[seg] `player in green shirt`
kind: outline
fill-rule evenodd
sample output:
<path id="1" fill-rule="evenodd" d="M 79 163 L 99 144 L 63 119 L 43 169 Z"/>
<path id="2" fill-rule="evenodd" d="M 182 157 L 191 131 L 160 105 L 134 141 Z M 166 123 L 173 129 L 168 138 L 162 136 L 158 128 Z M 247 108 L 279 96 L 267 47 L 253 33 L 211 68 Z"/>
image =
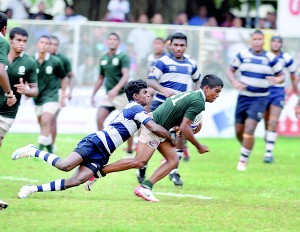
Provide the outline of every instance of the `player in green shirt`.
<path id="1" fill-rule="evenodd" d="M 0 89 L 0 116 L 1 120 L 0 125 L 1 125 L 0 132 L 0 146 L 5 135 L 13 123 L 16 117 L 20 103 L 21 95 L 24 95 L 28 97 L 32 97 L 37 96 L 38 92 L 37 83 L 37 69 L 35 61 L 31 57 L 24 53 L 24 52 L 28 38 L 28 34 L 27 31 L 20 27 L 16 27 L 11 30 L 9 35 L 10 49 L 8 56 L 8 66 L 7 71 L 9 78 L 10 84 L 15 95 L 17 100 L 13 106 L 8 106 L 5 102 L 6 97 L 5 97 L 2 89 Z M 28 83 L 30 89 L 27 89 L 25 83 Z"/>
<path id="2" fill-rule="evenodd" d="M 66 74 L 67 80 L 67 84 L 68 92 L 66 92 L 60 91 L 59 100 L 60 98 L 60 107 L 64 107 L 65 105 L 65 101 L 66 99 L 71 100 L 73 91 L 75 84 L 76 80 L 75 76 L 72 71 L 72 67 L 70 61 L 66 56 L 61 53 L 58 52 L 59 46 L 59 41 L 58 37 L 54 36 L 50 36 L 50 45 L 49 50 L 50 54 L 54 55 L 60 59 L 63 65 Z M 52 125 L 51 132 L 53 143 L 55 145 L 55 141 L 57 132 L 57 118 L 60 111 L 60 109 L 55 116 L 54 121 Z"/>
<path id="3" fill-rule="evenodd" d="M 36 106 L 36 112 L 40 126 L 41 130 L 40 135 L 38 141 L 40 150 L 46 147 L 49 152 L 52 152 L 53 146 L 53 142 L 51 133 L 51 129 L 54 122 L 54 118 L 58 111 L 60 107 L 58 94 L 60 87 L 64 93 L 66 86 L 66 74 L 62 64 L 59 58 L 54 56 L 49 53 L 50 40 L 48 36 L 42 36 L 38 39 L 37 46 L 37 52 L 34 56 L 39 70 L 38 75 L 38 86 L 39 92 L 38 96 L 34 98 L 34 102 Z"/>
<path id="4" fill-rule="evenodd" d="M 191 125 L 196 116 L 205 110 L 205 102 L 214 102 L 219 95 L 223 87 L 223 81 L 218 77 L 214 75 L 206 75 L 201 82 L 200 90 L 195 91 L 191 91 L 180 93 L 169 98 L 156 109 L 153 113 L 153 121 L 168 130 L 174 127 L 178 126 L 182 135 L 195 146 L 200 154 L 210 151 L 205 145 L 200 144 L 194 136 L 200 129 L 200 125 L 194 132 Z M 135 191 L 136 195 L 148 201 L 159 201 L 153 194 L 151 190 L 154 184 L 165 176 L 169 174 L 169 172 L 177 166 L 178 160 L 175 148 L 169 141 L 157 136 L 144 127 L 142 127 L 138 145 L 137 154 L 135 158 L 122 159 L 111 164 L 104 166 L 101 172 L 102 176 L 112 172 L 116 172 L 133 168 L 139 168 L 144 166 L 149 160 L 157 148 L 167 161 L 160 166 L 149 179 L 145 180 Z M 86 182 L 90 185 L 89 191 L 94 182 Z"/>

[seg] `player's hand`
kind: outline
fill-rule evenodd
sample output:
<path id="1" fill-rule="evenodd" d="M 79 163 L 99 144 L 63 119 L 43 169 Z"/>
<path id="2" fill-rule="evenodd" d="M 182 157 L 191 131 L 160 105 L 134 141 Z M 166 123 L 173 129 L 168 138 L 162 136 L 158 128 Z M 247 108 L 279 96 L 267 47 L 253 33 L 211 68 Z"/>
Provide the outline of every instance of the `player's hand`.
<path id="1" fill-rule="evenodd" d="M 7 100 L 7 104 L 9 107 L 13 106 L 16 102 L 17 100 L 15 95 L 11 96 L 13 97 L 8 97 Z"/>
<path id="2" fill-rule="evenodd" d="M 108 99 L 112 100 L 113 99 L 118 95 L 119 92 L 120 91 L 114 88 L 112 89 L 107 93 Z"/>
<path id="3" fill-rule="evenodd" d="M 193 129 L 193 133 L 196 134 L 200 131 L 202 127 L 202 123 L 200 123 L 197 127 Z"/>
<path id="4" fill-rule="evenodd" d="M 239 81 L 235 80 L 237 81 L 235 81 L 232 83 L 234 88 L 238 90 L 239 91 L 246 90 L 247 86 L 247 85 L 244 84 Z"/>
<path id="5" fill-rule="evenodd" d="M 171 143 L 174 148 L 177 144 L 179 140 L 177 136 L 175 131 L 171 132 L 170 131 Z"/>
<path id="6" fill-rule="evenodd" d="M 61 107 L 65 107 L 66 104 L 65 103 L 66 97 L 67 99 L 67 94 L 63 92 L 62 92 L 60 100 L 60 105 Z"/>
<path id="7" fill-rule="evenodd" d="M 200 144 L 200 146 L 198 148 L 198 152 L 201 154 L 205 153 L 209 151 L 208 147 L 205 145 Z"/>
<path id="8" fill-rule="evenodd" d="M 177 94 L 173 91 L 169 89 L 165 88 L 163 88 L 162 93 L 166 98 L 167 96 L 167 98 L 171 96 L 175 95 Z"/>
<path id="9" fill-rule="evenodd" d="M 23 78 L 19 78 L 19 84 L 14 85 L 14 87 L 18 88 L 17 89 L 17 92 L 23 95 L 26 94 L 27 91 L 26 86 L 23 81 Z"/>
<path id="10" fill-rule="evenodd" d="M 91 105 L 94 107 L 96 107 L 96 103 L 95 96 L 91 96 Z"/>

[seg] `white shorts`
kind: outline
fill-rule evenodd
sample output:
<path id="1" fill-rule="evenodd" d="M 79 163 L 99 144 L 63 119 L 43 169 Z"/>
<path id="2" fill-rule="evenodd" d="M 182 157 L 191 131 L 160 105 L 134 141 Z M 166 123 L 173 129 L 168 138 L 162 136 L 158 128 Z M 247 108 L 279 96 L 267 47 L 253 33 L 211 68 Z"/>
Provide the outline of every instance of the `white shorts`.
<path id="1" fill-rule="evenodd" d="M 35 111 L 37 116 L 39 117 L 44 113 L 46 112 L 52 114 L 52 115 L 56 115 L 60 108 L 60 106 L 59 102 L 48 102 L 42 105 L 35 106 Z"/>
<path id="2" fill-rule="evenodd" d="M 9 129 L 12 125 L 15 119 L 9 118 L 4 117 L 0 115 L 0 137 L 4 137 L 6 133 L 7 133 Z"/>
<path id="3" fill-rule="evenodd" d="M 143 125 L 141 127 L 141 133 L 139 137 L 139 141 L 149 146 L 150 148 L 157 149 L 160 143 L 166 140 L 165 139 L 165 138 L 160 137 L 151 132 L 150 130 Z"/>
<path id="4" fill-rule="evenodd" d="M 99 99 L 99 103 L 98 107 L 113 107 L 117 110 L 121 111 L 128 103 L 128 101 L 127 97 L 125 93 L 122 94 L 117 96 L 112 100 L 110 100 L 106 97 L 108 96 L 104 96 Z"/>

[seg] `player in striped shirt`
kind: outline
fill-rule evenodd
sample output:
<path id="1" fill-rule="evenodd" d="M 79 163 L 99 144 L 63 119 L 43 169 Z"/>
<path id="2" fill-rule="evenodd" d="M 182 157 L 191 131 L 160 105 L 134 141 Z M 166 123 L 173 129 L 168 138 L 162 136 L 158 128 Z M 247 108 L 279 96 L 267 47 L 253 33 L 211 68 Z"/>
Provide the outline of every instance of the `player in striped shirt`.
<path id="1" fill-rule="evenodd" d="M 167 98 L 177 94 L 188 90 L 188 85 L 191 80 L 193 81 L 192 90 L 198 90 L 200 86 L 200 72 L 195 62 L 189 58 L 185 57 L 184 54 L 187 47 L 187 36 L 180 32 L 176 32 L 171 36 L 170 53 L 158 59 L 148 77 L 148 85 L 156 90 L 153 99 L 150 109 L 150 111 L 154 111 L 158 106 L 165 102 Z M 175 186 L 182 186 L 183 182 L 180 178 L 177 168 L 171 171 L 169 177 L 173 182 Z M 177 146 L 177 153 L 179 160 L 183 157 L 184 153 L 185 138 L 180 136 L 180 140 Z M 145 177 L 146 166 L 138 171 L 137 176 L 139 182 L 142 182 Z"/>
<path id="2" fill-rule="evenodd" d="M 277 137 L 277 128 L 280 115 L 282 110 L 284 106 L 285 90 L 285 82 L 270 87 L 270 92 L 269 99 L 267 107 L 265 114 L 265 120 L 266 134 L 265 138 L 266 144 L 266 149 L 264 159 L 264 163 L 273 163 L 273 151 L 274 147 Z M 295 93 L 298 94 L 297 78 L 295 74 L 296 70 L 296 66 L 292 57 L 288 53 L 281 51 L 282 45 L 282 41 L 283 43 L 282 37 L 278 36 L 273 36 L 271 39 L 271 52 L 276 55 L 277 58 L 281 61 L 283 66 L 287 71 L 291 80 L 292 86 Z"/>
<path id="3" fill-rule="evenodd" d="M 65 159 L 63 159 L 53 154 L 39 150 L 35 146 L 30 144 L 22 148 L 16 150 L 12 155 L 13 160 L 26 157 L 37 157 L 43 160 L 62 171 L 68 172 L 79 166 L 77 172 L 71 177 L 67 179 L 60 179 L 44 184 L 35 186 L 33 185 L 27 185 L 23 186 L 18 194 L 19 198 L 25 198 L 35 192 L 60 191 L 69 188 L 77 186 L 87 181 L 93 176 L 97 177 L 101 176 L 101 169 L 109 160 L 110 156 L 115 150 L 119 146 L 127 140 L 139 129 L 142 124 L 155 134 L 172 141 L 170 134 L 167 130 L 155 123 L 145 110 L 144 107 L 149 101 L 149 95 L 146 82 L 140 80 L 136 81 L 131 81 L 126 85 L 125 90 L 129 103 L 110 124 L 101 131 L 89 135 L 81 140 L 73 152 Z"/>
<path id="4" fill-rule="evenodd" d="M 264 34 L 259 30 L 255 30 L 251 36 L 251 48 L 240 51 L 232 62 L 231 66 L 227 71 L 227 76 L 233 87 L 239 91 L 235 115 L 235 124 L 236 136 L 241 145 L 241 153 L 239 162 L 237 166 L 237 171 L 245 171 L 248 160 L 254 145 L 254 133 L 258 123 L 262 118 L 266 109 L 269 93 L 269 87 L 274 84 L 283 82 L 284 78 L 282 74 L 282 64 L 273 53 L 269 52 L 263 50 L 264 40 Z M 239 80 L 236 80 L 235 73 L 238 68 L 241 74 Z"/>

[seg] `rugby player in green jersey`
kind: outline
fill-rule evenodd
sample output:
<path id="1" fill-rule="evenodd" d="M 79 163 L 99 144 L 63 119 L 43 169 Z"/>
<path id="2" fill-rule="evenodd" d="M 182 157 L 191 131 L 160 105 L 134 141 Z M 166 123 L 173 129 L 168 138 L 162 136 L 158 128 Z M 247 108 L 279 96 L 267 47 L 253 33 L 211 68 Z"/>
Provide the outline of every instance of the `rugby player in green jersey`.
<path id="1" fill-rule="evenodd" d="M 15 105 L 9 107 L 5 102 L 5 98 L 4 94 L 0 94 L 0 115 L 1 119 L 0 128 L 0 146 L 5 135 L 13 123 L 16 117 L 20 103 L 21 95 L 24 95 L 28 97 L 33 97 L 37 96 L 38 92 L 37 83 L 37 67 L 35 61 L 31 57 L 24 53 L 24 52 L 28 38 L 28 34 L 27 31 L 19 27 L 15 27 L 10 31 L 9 40 L 10 46 L 10 50 L 8 54 L 8 64 L 7 73 L 9 77 L 10 84 L 15 95 L 17 100 Z M 29 88 L 26 87 L 25 83 L 28 83 Z M 4 92 L 1 88 L 0 92 Z"/>
<path id="2" fill-rule="evenodd" d="M 7 56 L 9 51 L 9 45 L 5 39 L 4 36 L 6 35 L 7 27 L 7 15 L 1 12 L 0 13 L 0 81 L 1 91 L 5 97 L 4 101 L 5 101 L 8 106 L 13 106 L 16 102 L 16 98 L 12 90 L 10 85 L 9 80 L 6 69 L 8 64 Z"/>
<path id="3" fill-rule="evenodd" d="M 39 92 L 38 96 L 34 98 L 34 102 L 36 106 L 36 113 L 41 130 L 38 140 L 39 145 L 39 149 L 43 150 L 45 146 L 51 154 L 53 147 L 53 142 L 51 132 L 51 128 L 54 122 L 54 118 L 58 111 L 60 107 L 58 95 L 60 87 L 64 92 L 66 88 L 66 74 L 62 64 L 59 58 L 50 54 L 49 52 L 50 40 L 48 36 L 41 36 L 36 44 L 37 52 L 34 56 L 34 58 L 36 61 L 38 69 L 38 86 Z"/>
<path id="4" fill-rule="evenodd" d="M 65 106 L 65 100 L 71 100 L 73 91 L 75 84 L 76 80 L 75 76 L 72 71 L 72 67 L 70 61 L 66 56 L 59 52 L 58 53 L 59 45 L 59 41 L 58 37 L 54 36 L 50 36 L 50 45 L 49 50 L 50 54 L 51 54 L 59 58 L 61 61 L 65 70 L 67 79 L 67 90 L 65 91 L 60 91 L 59 96 L 60 108 Z M 54 118 L 54 122 L 52 123 L 51 132 L 53 144 L 54 146 L 57 133 L 57 118 L 60 111 L 60 109 L 55 116 Z"/>
<path id="5" fill-rule="evenodd" d="M 200 154 L 208 152 L 207 146 L 203 145 L 194 137 L 194 133 L 197 133 L 199 129 L 195 132 L 191 127 L 191 125 L 196 116 L 205 110 L 205 102 L 214 102 L 219 95 L 223 87 L 223 81 L 218 77 L 214 75 L 206 75 L 201 82 L 200 90 L 180 93 L 169 98 L 156 109 L 153 113 L 153 121 L 168 130 L 178 126 L 182 135 L 195 146 Z M 137 150 L 137 154 L 135 158 L 130 158 L 122 159 L 111 164 L 105 165 L 101 171 L 102 176 L 112 172 L 116 172 L 133 168 L 139 168 L 144 166 L 151 157 L 156 149 L 164 156 L 166 160 L 154 173 L 151 177 L 144 181 L 142 183 L 135 191 L 136 195 L 148 201 L 159 201 L 153 194 L 151 190 L 154 184 L 165 176 L 169 174 L 169 172 L 177 166 L 178 160 L 175 147 L 167 140 L 154 134 L 146 128 L 142 126 Z M 90 184 L 89 189 L 90 191 L 92 185 L 95 181 L 86 184 Z"/>

